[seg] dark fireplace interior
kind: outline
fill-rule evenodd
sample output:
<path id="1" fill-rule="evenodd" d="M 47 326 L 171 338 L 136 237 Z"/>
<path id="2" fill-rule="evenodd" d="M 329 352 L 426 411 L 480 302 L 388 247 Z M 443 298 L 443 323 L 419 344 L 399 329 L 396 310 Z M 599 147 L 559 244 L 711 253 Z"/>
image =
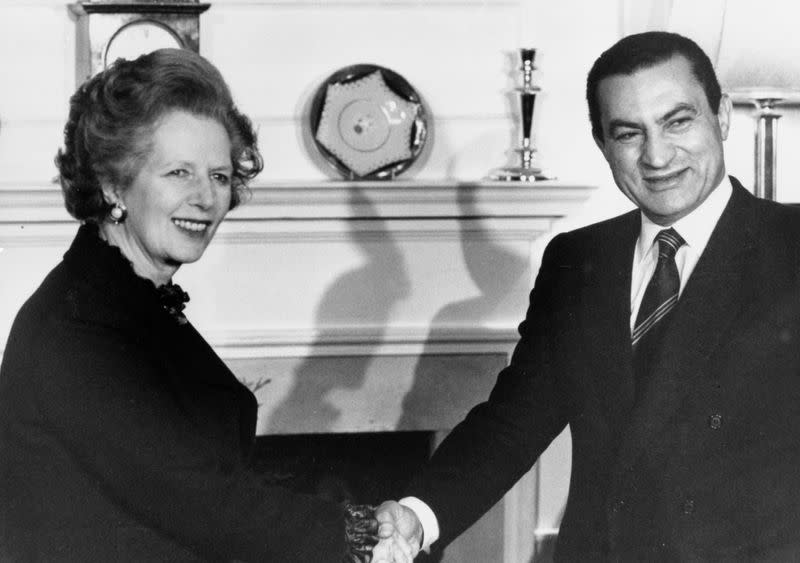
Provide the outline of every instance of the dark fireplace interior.
<path id="1" fill-rule="evenodd" d="M 337 502 L 347 500 L 361 504 L 378 504 L 387 499 L 398 499 L 410 478 L 429 457 L 433 448 L 434 432 L 387 432 L 383 433 L 318 434 L 263 436 L 257 438 L 253 461 L 254 468 L 268 483 L 284 486 L 300 492 L 318 495 Z M 439 556 L 422 554 L 416 561 L 431 563 L 441 560 Z"/>

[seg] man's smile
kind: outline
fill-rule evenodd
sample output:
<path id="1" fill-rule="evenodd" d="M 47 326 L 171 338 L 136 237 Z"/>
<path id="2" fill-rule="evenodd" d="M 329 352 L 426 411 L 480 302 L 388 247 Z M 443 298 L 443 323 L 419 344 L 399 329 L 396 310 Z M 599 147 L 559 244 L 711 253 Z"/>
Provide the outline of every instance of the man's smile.
<path id="1" fill-rule="evenodd" d="M 688 170 L 688 167 L 674 172 L 654 174 L 643 176 L 643 180 L 649 189 L 658 191 L 673 188 L 680 184 Z"/>

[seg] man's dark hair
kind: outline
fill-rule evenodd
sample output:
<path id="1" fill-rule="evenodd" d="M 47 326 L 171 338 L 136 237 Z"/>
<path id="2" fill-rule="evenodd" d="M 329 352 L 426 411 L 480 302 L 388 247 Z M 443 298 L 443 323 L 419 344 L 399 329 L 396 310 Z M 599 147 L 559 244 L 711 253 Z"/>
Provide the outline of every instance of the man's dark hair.
<path id="1" fill-rule="evenodd" d="M 708 104 L 714 112 L 718 112 L 721 98 L 721 89 L 712 64 L 708 56 L 695 42 L 688 38 L 675 33 L 660 31 L 650 31 L 625 37 L 601 54 L 592 67 L 587 78 L 586 94 L 593 136 L 602 141 L 603 135 L 598 97 L 597 92 L 600 81 L 614 75 L 629 75 L 643 69 L 649 68 L 669 60 L 675 56 L 683 56 L 688 62 L 692 73 L 704 89 Z"/>

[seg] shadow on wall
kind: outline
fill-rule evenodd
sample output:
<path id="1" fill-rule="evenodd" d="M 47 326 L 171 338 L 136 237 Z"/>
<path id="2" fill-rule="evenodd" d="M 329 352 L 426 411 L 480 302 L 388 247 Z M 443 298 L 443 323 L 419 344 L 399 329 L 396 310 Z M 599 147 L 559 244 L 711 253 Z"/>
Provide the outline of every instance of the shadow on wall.
<path id="1" fill-rule="evenodd" d="M 393 307 L 409 294 L 410 284 L 402 254 L 393 240 L 384 221 L 372 212 L 374 219 L 368 230 L 359 229 L 355 222 L 351 227 L 349 235 L 364 257 L 364 264 L 343 274 L 330 287 L 321 299 L 315 315 L 315 325 L 321 327 L 348 324 L 365 327 L 375 327 L 376 333 L 371 335 L 376 349 L 382 338 Z M 292 389 L 285 400 L 274 410 L 267 424 L 267 433 L 283 426 L 280 421 L 303 420 L 308 428 L 331 430 L 342 415 L 340 410 L 326 399 L 335 388 L 358 389 L 364 382 L 368 365 L 372 360 L 369 349 L 364 354 L 349 359 L 346 372 L 335 378 L 329 377 L 332 364 L 330 359 L 310 355 L 297 368 Z M 350 189 L 350 205 L 354 208 L 370 208 L 371 204 L 359 187 Z M 311 348 L 327 345 L 336 334 L 320 329 Z"/>
<path id="2" fill-rule="evenodd" d="M 461 241 L 464 263 L 473 282 L 480 292 L 477 297 L 453 302 L 440 309 L 433 318 L 426 346 L 415 368 L 414 383 L 404 399 L 401 419 L 398 424 L 399 430 L 418 430 L 420 421 L 428 419 L 426 411 L 433 407 L 427 398 L 433 396 L 444 397 L 453 395 L 450 390 L 440 385 L 459 385 L 459 377 L 441 378 L 442 370 L 450 364 L 450 369 L 457 368 L 459 357 L 444 357 L 430 353 L 429 346 L 442 341 L 442 332 L 453 326 L 465 326 L 472 328 L 490 317 L 508 295 L 518 294 L 518 284 L 525 284 L 525 293 L 530 280 L 529 270 L 530 264 L 529 257 L 512 252 L 496 243 L 492 243 L 486 230 L 478 220 L 468 223 L 462 223 Z M 475 201 L 475 188 L 464 186 L 458 191 L 458 203 L 462 216 L 476 218 L 481 217 Z M 494 379 L 495 373 L 486 373 L 485 377 Z M 519 311 L 520 320 L 524 317 L 525 311 Z"/>
<path id="3" fill-rule="evenodd" d="M 368 229 L 359 228 L 363 223 L 354 223 L 348 234 L 365 259 L 360 265 L 344 273 L 327 289 L 316 310 L 315 323 L 319 328 L 313 346 L 324 347 L 338 335 L 321 327 L 348 325 L 375 328 L 370 340 L 375 348 L 340 363 L 334 358 L 308 356 L 295 369 L 293 385 L 285 400 L 272 411 L 266 426 L 267 434 L 286 427 L 286 420 L 302 421 L 303 426 L 321 432 L 334 429 L 344 413 L 328 399 L 339 389 L 355 390 L 363 386 L 374 354 L 385 335 L 385 328 L 395 307 L 410 294 L 410 283 L 403 254 L 388 229 L 385 220 L 376 217 Z M 518 254 L 492 241 L 487 230 L 480 220 L 480 213 L 475 200 L 475 188 L 465 186 L 457 193 L 461 216 L 475 219 L 463 223 L 459 234 L 464 265 L 480 295 L 447 304 L 434 315 L 422 353 L 415 366 L 412 386 L 402 401 L 402 411 L 396 430 L 432 430 L 435 411 L 446 408 L 458 410 L 453 419 L 462 418 L 470 405 L 442 404 L 441 398 L 464 394 L 458 387 L 464 383 L 458 376 L 468 369 L 475 373 L 477 364 L 480 368 L 480 384 L 490 390 L 497 371 L 507 360 L 503 354 L 480 358 L 435 354 L 434 346 L 454 327 L 474 328 L 490 318 L 510 295 L 519 296 L 522 284 L 526 293 L 530 282 L 530 263 L 528 254 Z M 420 562 L 457 561 L 462 562 L 493 561 L 503 548 L 502 534 L 478 532 L 478 541 L 452 544 L 443 555 L 436 552 L 420 558 Z M 363 208 L 371 205 L 358 186 L 350 190 L 350 205 Z M 489 529 L 496 531 L 502 520 L 494 518 Z M 337 378 L 328 376 L 338 367 Z"/>
<path id="4" fill-rule="evenodd" d="M 412 387 L 403 399 L 399 430 L 413 430 L 430 426 L 431 413 L 443 409 L 458 409 L 463 412 L 453 412 L 453 420 L 460 420 L 472 405 L 436 404 L 431 402 L 431 397 L 453 397 L 464 396 L 458 388 L 466 384 L 461 376 L 485 366 L 486 371 L 478 376 L 485 381 L 487 389 L 491 387 L 496 373 L 507 361 L 505 357 L 466 358 L 462 355 L 436 355 L 430 348 L 447 335 L 439 333 L 454 325 L 473 327 L 488 319 L 508 295 L 518 295 L 518 284 L 529 285 L 529 257 L 517 254 L 491 241 L 486 230 L 479 221 L 462 223 L 461 245 L 465 266 L 480 294 L 476 297 L 450 303 L 438 311 L 433 319 L 425 348 L 416 365 Z M 502 512 L 494 509 L 457 540 L 442 551 L 434 549 L 429 556 L 419 558 L 421 563 L 448 563 L 452 562 L 469 563 L 496 561 L 503 552 L 503 534 L 496 533 L 503 521 Z M 458 201 L 462 217 L 480 218 L 480 211 L 475 204 L 475 189 L 465 186 L 458 192 Z"/>

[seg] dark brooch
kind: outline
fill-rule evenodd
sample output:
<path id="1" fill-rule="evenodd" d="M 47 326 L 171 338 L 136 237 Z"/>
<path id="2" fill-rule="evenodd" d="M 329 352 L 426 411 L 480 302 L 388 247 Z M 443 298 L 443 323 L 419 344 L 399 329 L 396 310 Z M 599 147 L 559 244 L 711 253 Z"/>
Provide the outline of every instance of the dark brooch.
<path id="1" fill-rule="evenodd" d="M 157 288 L 158 298 L 162 308 L 174 318 L 181 325 L 186 324 L 188 321 L 182 312 L 186 304 L 190 299 L 189 295 L 177 284 L 170 282 Z"/>

